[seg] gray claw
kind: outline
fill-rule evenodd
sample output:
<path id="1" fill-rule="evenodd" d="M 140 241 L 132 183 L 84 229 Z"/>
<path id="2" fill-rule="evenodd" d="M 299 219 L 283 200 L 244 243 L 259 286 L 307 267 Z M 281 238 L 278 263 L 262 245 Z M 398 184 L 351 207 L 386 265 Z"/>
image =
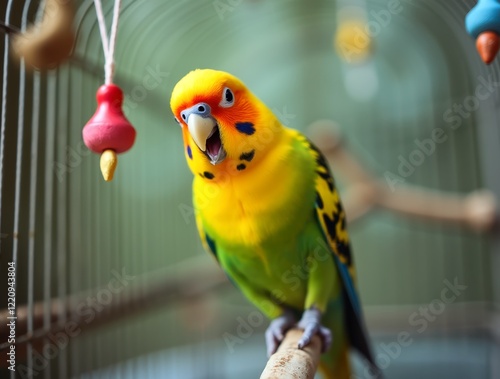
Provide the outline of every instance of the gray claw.
<path id="1" fill-rule="evenodd" d="M 267 348 L 267 352 L 268 358 L 277 351 L 279 345 L 282 341 L 286 333 L 295 323 L 295 319 L 293 315 L 289 310 L 285 310 L 285 312 L 280 316 L 271 321 L 269 326 L 266 331 L 265 336 Z"/>
<path id="2" fill-rule="evenodd" d="M 322 341 L 322 354 L 329 350 L 332 342 L 332 336 L 331 331 L 327 328 L 321 325 L 321 315 L 320 311 L 315 308 L 312 308 L 305 311 L 297 327 L 304 329 L 304 333 L 298 343 L 298 348 L 302 349 L 310 343 L 314 335 L 318 334 Z"/>

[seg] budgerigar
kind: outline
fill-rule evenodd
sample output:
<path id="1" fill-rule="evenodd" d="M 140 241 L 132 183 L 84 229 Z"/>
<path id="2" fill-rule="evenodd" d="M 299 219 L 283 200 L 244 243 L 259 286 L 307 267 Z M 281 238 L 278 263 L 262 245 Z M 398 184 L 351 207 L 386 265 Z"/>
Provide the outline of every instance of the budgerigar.
<path id="1" fill-rule="evenodd" d="M 375 368 L 364 326 L 360 305 L 354 284 L 355 274 L 346 225 L 346 219 L 335 184 L 324 157 L 313 144 L 299 132 L 283 126 L 276 116 L 237 78 L 225 72 L 204 69 L 190 72 L 176 84 L 171 97 L 171 108 L 182 131 L 187 162 L 194 175 L 193 199 L 198 229 L 205 249 L 213 254 L 227 275 L 251 302 L 272 320 L 266 334 L 268 354 L 274 353 L 289 328 L 296 326 L 305 330 L 297 348 L 305 347 L 316 333 L 322 338 L 323 351 L 320 368 L 327 378 L 350 378 L 351 369 L 348 358 L 348 347 L 356 347 Z"/>

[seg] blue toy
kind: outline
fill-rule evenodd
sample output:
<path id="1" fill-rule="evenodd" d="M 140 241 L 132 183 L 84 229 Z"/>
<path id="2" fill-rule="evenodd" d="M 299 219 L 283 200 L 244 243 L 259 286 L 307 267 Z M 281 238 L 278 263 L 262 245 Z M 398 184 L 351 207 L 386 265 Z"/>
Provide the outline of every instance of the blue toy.
<path id="1" fill-rule="evenodd" d="M 466 17 L 466 27 L 468 32 L 476 41 L 476 46 L 482 59 L 486 64 L 490 64 L 494 59 L 500 47 L 500 0 L 479 0 L 477 5 L 470 11 Z"/>

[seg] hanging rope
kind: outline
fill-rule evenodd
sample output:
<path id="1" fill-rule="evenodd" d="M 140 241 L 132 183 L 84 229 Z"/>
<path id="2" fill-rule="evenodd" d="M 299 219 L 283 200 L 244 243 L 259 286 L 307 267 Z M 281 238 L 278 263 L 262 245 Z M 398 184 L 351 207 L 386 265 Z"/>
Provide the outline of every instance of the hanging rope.
<path id="1" fill-rule="evenodd" d="M 101 37 L 105 60 L 104 71 L 105 69 L 105 84 L 111 84 L 114 73 L 114 54 L 118 27 L 119 13 L 120 12 L 121 0 L 115 0 L 110 35 L 109 40 L 108 37 L 104 15 L 101 0 L 94 0 L 99 28 Z"/>

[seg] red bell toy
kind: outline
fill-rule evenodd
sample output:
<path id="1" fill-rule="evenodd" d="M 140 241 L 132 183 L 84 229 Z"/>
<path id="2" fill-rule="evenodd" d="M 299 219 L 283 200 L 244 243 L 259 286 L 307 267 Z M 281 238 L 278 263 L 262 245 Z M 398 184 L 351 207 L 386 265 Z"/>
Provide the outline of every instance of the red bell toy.
<path id="1" fill-rule="evenodd" d="M 87 147 L 95 153 L 101 154 L 100 167 L 104 178 L 107 182 L 112 180 L 117 163 L 117 154 L 122 153 L 128 150 L 133 146 L 136 135 L 135 129 L 127 119 L 122 111 L 123 93 L 119 87 L 113 84 L 105 84 L 99 88 L 96 95 L 98 106 L 95 113 L 85 126 L 83 130 L 83 139 Z"/>
<path id="2" fill-rule="evenodd" d="M 122 111 L 123 93 L 121 89 L 112 83 L 114 68 L 114 52 L 118 27 L 118 22 L 121 0 L 115 0 L 113 11 L 113 19 L 109 39 L 108 39 L 101 0 L 94 0 L 99 28 L 103 47 L 105 62 L 105 84 L 99 88 L 96 95 L 98 106 L 95 113 L 85 126 L 83 130 L 83 139 L 87 147 L 94 152 L 101 154 L 100 165 L 103 176 L 106 181 L 112 181 L 117 164 L 117 154 L 122 153 L 130 149 L 135 141 L 136 131 L 127 119 Z"/>

